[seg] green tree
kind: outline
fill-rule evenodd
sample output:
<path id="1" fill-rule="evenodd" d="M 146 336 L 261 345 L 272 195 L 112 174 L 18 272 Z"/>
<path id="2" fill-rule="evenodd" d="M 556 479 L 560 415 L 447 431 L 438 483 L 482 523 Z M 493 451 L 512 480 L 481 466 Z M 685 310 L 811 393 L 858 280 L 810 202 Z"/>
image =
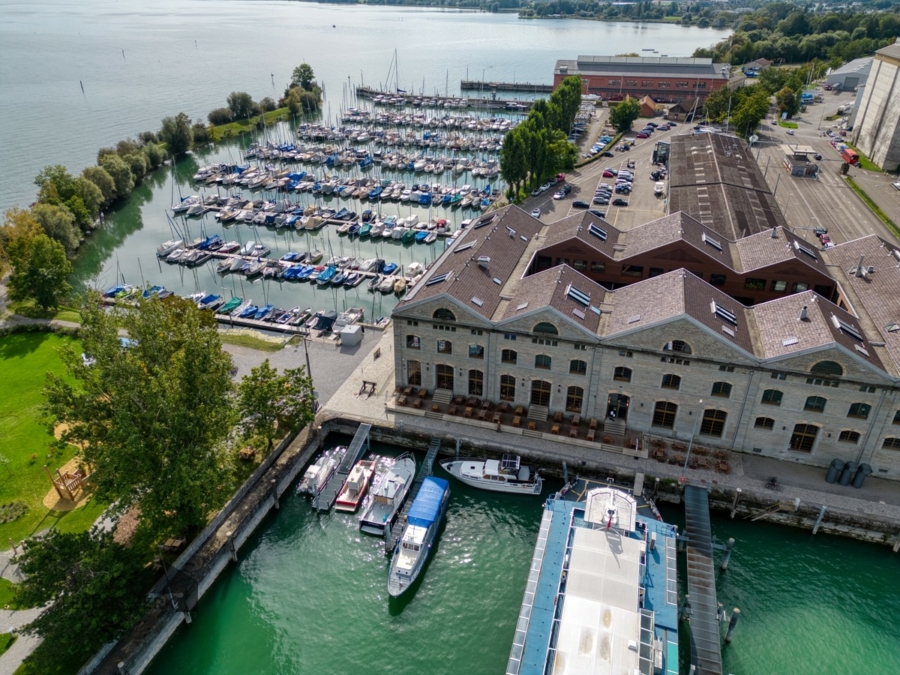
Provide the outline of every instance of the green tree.
<path id="1" fill-rule="evenodd" d="M 52 199 L 58 199 L 61 203 L 67 200 L 76 193 L 75 179 L 69 173 L 64 165 L 52 165 L 44 168 L 35 178 L 34 182 L 39 188 L 38 201 L 48 201 Z"/>
<path id="2" fill-rule="evenodd" d="M 315 83 L 313 70 L 310 65 L 304 63 L 294 68 L 292 75 L 292 83 L 299 86 L 305 90 L 311 90 Z"/>
<path id="3" fill-rule="evenodd" d="M 799 112 L 800 104 L 798 93 L 788 87 L 784 87 L 775 94 L 776 101 L 778 108 L 779 115 L 783 113 L 787 113 L 788 117 L 792 117 Z"/>
<path id="4" fill-rule="evenodd" d="M 262 112 L 270 112 L 276 110 L 276 102 L 270 97 L 264 97 L 259 103 L 259 107 Z"/>
<path id="5" fill-rule="evenodd" d="M 4 275 L 10 264 L 9 249 L 13 242 L 21 238 L 30 238 L 43 233 L 43 229 L 30 211 L 15 207 L 6 211 L 3 224 L 0 228 L 0 278 Z"/>
<path id="6" fill-rule="evenodd" d="M 41 226 L 45 234 L 61 244 L 67 254 L 72 254 L 79 247 L 80 233 L 75 224 L 75 217 L 66 207 L 40 203 L 33 206 L 32 213 L 35 219 Z"/>
<path id="7" fill-rule="evenodd" d="M 165 152 L 160 144 L 151 142 L 144 146 L 143 151 L 146 157 L 148 163 L 151 169 L 156 169 L 162 164 L 165 159 Z"/>
<path id="8" fill-rule="evenodd" d="M 70 290 L 66 280 L 72 271 L 72 267 L 61 244 L 43 234 L 27 237 L 17 237 L 9 244 L 8 253 L 9 263 L 12 269 L 8 283 L 10 300 L 19 301 L 33 299 L 38 306 L 45 309 L 55 309 Z"/>
<path id="9" fill-rule="evenodd" d="M 54 647 L 52 652 L 70 657 L 86 657 L 103 644 L 119 637 L 139 619 L 146 609 L 146 592 L 149 580 L 144 570 L 141 552 L 114 542 L 112 533 L 96 530 L 74 534 L 50 529 L 42 536 L 31 539 L 17 559 L 24 577 L 18 588 L 16 599 L 25 606 L 45 607 L 36 619 L 25 627 L 26 632 L 40 636 Z"/>
<path id="10" fill-rule="evenodd" d="M 319 108 L 321 101 L 320 97 L 315 92 L 306 90 L 300 87 L 293 87 L 289 90 L 286 102 L 287 106 L 292 115 L 298 115 L 302 112 L 314 112 Z"/>
<path id="11" fill-rule="evenodd" d="M 134 176 L 131 169 L 127 163 L 117 155 L 105 155 L 100 162 L 100 166 L 107 171 L 112 178 L 115 184 L 116 198 L 121 199 L 126 197 L 130 194 L 134 187 Z"/>
<path id="12" fill-rule="evenodd" d="M 638 118 L 640 111 L 640 105 L 636 99 L 629 98 L 620 102 L 610 111 L 609 118 L 610 123 L 620 132 L 625 132 L 630 130 L 634 121 Z"/>
<path id="13" fill-rule="evenodd" d="M 249 375 L 245 376 L 239 385 L 238 398 L 238 410 L 248 434 L 256 434 L 265 439 L 268 451 L 272 448 L 275 438 L 299 431 L 313 419 L 315 403 L 312 380 L 306 376 L 304 368 L 286 369 L 280 376 L 267 359 L 258 367 L 252 369 Z"/>
<path id="14" fill-rule="evenodd" d="M 731 122 L 739 135 L 747 137 L 753 132 L 767 113 L 769 104 L 769 97 L 764 88 L 759 88 L 749 96 L 744 96 L 740 103 L 732 111 Z"/>
<path id="15" fill-rule="evenodd" d="M 210 124 L 219 125 L 230 123 L 234 118 L 232 111 L 229 107 L 224 107 L 215 109 L 209 112 L 207 117 Z"/>
<path id="16" fill-rule="evenodd" d="M 162 126 L 159 135 L 161 141 L 166 144 L 168 152 L 175 158 L 191 149 L 193 142 L 193 132 L 190 118 L 183 112 L 174 117 L 167 117 L 162 120 Z"/>
<path id="17" fill-rule="evenodd" d="M 527 176 L 527 168 L 522 134 L 517 127 L 506 134 L 503 140 L 499 156 L 502 176 L 505 182 L 512 187 L 514 195 L 518 197 L 520 189 Z"/>
<path id="18" fill-rule="evenodd" d="M 255 113 L 256 105 L 249 93 L 245 92 L 232 92 L 227 99 L 227 104 L 235 119 L 244 119 L 249 117 Z"/>
<path id="19" fill-rule="evenodd" d="M 98 217 L 104 199 L 103 194 L 100 188 L 94 183 L 82 175 L 75 179 L 75 188 L 76 194 L 81 200 L 93 220 Z"/>
<path id="20" fill-rule="evenodd" d="M 100 191 L 102 196 L 103 204 L 109 204 L 116 198 L 116 188 L 114 180 L 106 170 L 99 166 L 90 166 L 83 170 L 82 175 L 86 180 L 94 184 Z"/>
<path id="21" fill-rule="evenodd" d="M 85 365 L 79 354 L 69 347 L 61 352 L 67 374 L 48 373 L 45 410 L 52 419 L 69 426 L 63 438 L 80 446 L 82 459 L 96 470 L 92 475 L 97 499 L 123 510 L 139 503 L 141 510 L 140 530 L 155 538 L 195 530 L 203 526 L 209 513 L 218 508 L 230 493 L 227 441 L 234 418 L 230 356 L 222 350 L 215 320 L 187 300 L 141 301 L 136 309 L 107 312 L 94 296 L 81 309 L 83 351 L 96 360 L 92 366 Z M 118 330 L 123 327 L 132 341 L 127 350 L 121 346 Z"/>
<path id="22" fill-rule="evenodd" d="M 143 150 L 144 149 L 140 149 L 131 153 L 122 156 L 122 159 L 129 168 L 133 178 L 133 184 L 136 185 L 141 183 L 144 177 L 150 169 L 149 162 Z"/>
<path id="23" fill-rule="evenodd" d="M 87 232 L 90 228 L 92 224 L 92 218 L 90 213 L 84 204 L 82 199 L 78 195 L 74 195 L 65 202 L 65 206 L 73 216 L 76 226 L 83 232 Z"/>

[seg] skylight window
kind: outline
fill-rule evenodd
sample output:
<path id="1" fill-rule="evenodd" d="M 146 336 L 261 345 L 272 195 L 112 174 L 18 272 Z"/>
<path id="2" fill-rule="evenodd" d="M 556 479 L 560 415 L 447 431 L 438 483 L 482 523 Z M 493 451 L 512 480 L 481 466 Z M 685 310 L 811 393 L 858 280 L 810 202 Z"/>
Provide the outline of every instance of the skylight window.
<path id="1" fill-rule="evenodd" d="M 817 256 L 815 252 L 807 247 L 803 246 L 796 241 L 794 241 L 794 245 L 795 249 L 809 256 L 815 260 L 817 260 Z"/>
<path id="2" fill-rule="evenodd" d="M 570 283 L 566 290 L 566 296 L 586 307 L 590 306 L 590 295 L 584 293 L 575 288 Z"/>
<path id="3" fill-rule="evenodd" d="M 494 276 L 493 281 L 494 283 L 498 285 L 502 285 L 503 283 L 499 278 L 495 277 Z"/>
<path id="4" fill-rule="evenodd" d="M 891 333 L 900 331 L 900 325 L 896 322 L 892 322 L 885 326 L 885 330 L 886 330 Z"/>
<path id="5" fill-rule="evenodd" d="M 473 229 L 477 229 L 486 225 L 490 224 L 495 218 L 497 214 L 490 214 L 481 218 L 474 224 Z"/>
<path id="6" fill-rule="evenodd" d="M 445 273 L 431 277 L 426 283 L 425 285 L 428 286 L 436 284 L 441 283 L 448 279 L 450 275 L 449 271 L 448 273 Z"/>
<path id="7" fill-rule="evenodd" d="M 782 342 L 783 346 L 788 347 L 786 346 L 791 346 L 796 344 L 800 341 L 797 337 L 791 336 L 783 339 Z"/>
<path id="8" fill-rule="evenodd" d="M 584 312 L 576 308 L 574 309 L 573 310 L 573 314 L 580 319 L 583 320 L 587 317 L 586 316 Z"/>
<path id="9" fill-rule="evenodd" d="M 864 338 L 857 328 L 850 324 L 840 319 L 836 316 L 832 315 L 832 321 L 835 327 L 856 340 L 864 343 Z"/>
<path id="10" fill-rule="evenodd" d="M 518 310 L 516 311 L 520 311 L 528 307 L 529 302 L 526 302 L 519 304 L 516 309 Z"/>
<path id="11" fill-rule="evenodd" d="M 722 326 L 722 331 L 726 334 L 733 338 L 735 337 L 735 331 L 732 329 L 726 326 Z"/>
<path id="12" fill-rule="evenodd" d="M 607 231 L 601 228 L 595 224 L 590 224 L 588 228 L 588 232 L 592 235 L 602 240 L 602 241 L 606 241 L 608 236 Z"/>
<path id="13" fill-rule="evenodd" d="M 471 302 L 476 305 L 480 307 L 482 307 L 484 303 L 483 302 L 480 298 L 474 296 L 471 298 Z"/>
<path id="14" fill-rule="evenodd" d="M 722 244 L 717 240 L 710 237 L 704 233 L 702 236 L 703 241 L 708 245 L 709 245 L 715 249 L 721 251 L 723 250 Z"/>
<path id="15" fill-rule="evenodd" d="M 869 356 L 869 352 L 861 345 L 857 344 L 856 346 L 855 344 L 855 349 L 862 354 L 867 357 Z"/>
<path id="16" fill-rule="evenodd" d="M 601 310 L 597 307 L 593 306 L 590 306 L 589 310 L 598 315 L 602 314 L 601 313 Z"/>
<path id="17" fill-rule="evenodd" d="M 461 252 L 465 251 L 472 248 L 475 244 L 474 240 L 456 248 L 454 252 L 458 253 Z"/>
<path id="18" fill-rule="evenodd" d="M 736 316 L 733 312 L 720 305 L 714 300 L 711 303 L 711 311 L 719 318 L 737 327 L 738 324 Z"/>
<path id="19" fill-rule="evenodd" d="M 626 323 L 629 324 L 635 323 L 641 320 L 641 316 L 642 315 L 639 314 L 628 317 Z"/>

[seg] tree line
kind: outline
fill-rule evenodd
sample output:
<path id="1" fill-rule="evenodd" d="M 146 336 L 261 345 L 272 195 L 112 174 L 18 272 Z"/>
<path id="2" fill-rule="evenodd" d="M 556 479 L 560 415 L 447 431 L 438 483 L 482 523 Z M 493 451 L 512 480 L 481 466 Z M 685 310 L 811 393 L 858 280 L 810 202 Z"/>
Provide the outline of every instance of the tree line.
<path id="1" fill-rule="evenodd" d="M 535 101 L 526 119 L 505 135 L 501 148 L 500 155 L 501 175 L 508 185 L 510 196 L 516 200 L 524 188 L 537 186 L 560 171 L 572 169 L 577 156 L 576 147 L 567 140 L 581 103 L 581 81 L 579 77 L 573 76 L 565 79 L 549 98 Z"/>
<path id="2" fill-rule="evenodd" d="M 294 69 L 291 81 L 284 94 L 277 102 L 270 97 L 265 97 L 256 103 L 248 92 L 232 92 L 227 99 L 227 106 L 211 110 L 207 117 L 210 125 L 217 126 L 240 120 L 247 119 L 283 108 L 288 109 L 293 116 L 318 111 L 322 103 L 322 92 L 314 77 L 314 72 L 309 64 L 304 63 Z"/>

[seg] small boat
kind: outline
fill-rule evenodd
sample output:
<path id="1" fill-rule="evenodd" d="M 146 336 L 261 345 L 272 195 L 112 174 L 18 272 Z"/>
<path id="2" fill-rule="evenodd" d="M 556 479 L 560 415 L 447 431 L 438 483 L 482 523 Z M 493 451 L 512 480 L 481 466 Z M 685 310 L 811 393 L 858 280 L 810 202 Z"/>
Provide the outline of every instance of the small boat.
<path id="1" fill-rule="evenodd" d="M 378 285 L 377 290 L 384 294 L 391 293 L 393 290 L 396 282 L 396 278 L 392 276 L 385 276 L 382 281 Z"/>
<path id="2" fill-rule="evenodd" d="M 242 300 L 239 296 L 234 296 L 221 307 L 217 313 L 226 315 L 231 313 L 241 304 Z"/>
<path id="3" fill-rule="evenodd" d="M 380 284 L 382 280 L 382 276 L 376 273 L 374 277 L 370 281 L 367 286 L 368 292 L 375 292 Z"/>
<path id="4" fill-rule="evenodd" d="M 542 487 L 542 477 L 530 466 L 521 464 L 521 459 L 518 455 L 506 454 L 500 460 L 468 458 L 442 460 L 439 464 L 442 468 L 462 482 L 473 487 L 492 491 L 519 494 L 540 495 Z"/>
<path id="5" fill-rule="evenodd" d="M 398 264 L 391 262 L 387 262 L 383 267 L 381 271 L 385 274 L 391 274 L 398 269 Z"/>
<path id="6" fill-rule="evenodd" d="M 407 591 L 422 571 L 430 553 L 447 509 L 450 491 L 448 482 L 443 479 L 429 476 L 425 478 L 407 516 L 407 523 L 398 542 L 392 558 L 387 585 L 389 594 L 393 597 L 398 597 Z"/>
<path id="7" fill-rule="evenodd" d="M 251 318 L 255 315 L 258 310 L 258 306 L 251 304 L 249 304 L 244 307 L 244 309 L 238 313 L 238 318 Z"/>
<path id="8" fill-rule="evenodd" d="M 424 272 L 424 265 L 419 262 L 413 262 L 408 265 L 406 269 L 409 276 L 412 277 L 416 276 Z"/>
<path id="9" fill-rule="evenodd" d="M 375 461 L 361 460 L 353 467 L 338 496 L 334 508 L 339 511 L 355 512 L 365 495 L 375 470 Z"/>
<path id="10" fill-rule="evenodd" d="M 268 315 L 272 313 L 274 306 L 270 304 L 267 304 L 256 312 L 252 318 L 256 320 L 264 320 Z"/>
<path id="11" fill-rule="evenodd" d="M 157 248 L 157 256 L 161 258 L 166 257 L 171 253 L 183 245 L 183 240 L 179 239 L 175 240 L 169 240 L 160 244 Z"/>
<path id="12" fill-rule="evenodd" d="M 428 235 L 433 233 L 426 230 L 422 230 L 416 232 L 414 236 L 417 243 L 423 243 Z"/>
<path id="13" fill-rule="evenodd" d="M 435 242 L 437 238 L 437 231 L 429 231 L 423 242 L 427 245 L 431 244 Z"/>
<path id="14" fill-rule="evenodd" d="M 394 285 L 393 290 L 397 295 L 402 295 L 406 291 L 407 285 L 406 279 L 402 278 L 398 278 Z"/>
<path id="15" fill-rule="evenodd" d="M 415 475 L 416 463 L 412 454 L 405 453 L 400 455 L 378 484 L 372 488 L 369 502 L 359 519 L 359 527 L 362 532 L 379 536 L 383 536 L 386 529 L 390 529 L 406 498 Z"/>
<path id="16" fill-rule="evenodd" d="M 346 447 L 339 447 L 334 450 L 326 452 L 318 458 L 316 462 L 307 468 L 301 481 L 296 490 L 298 494 L 307 494 L 314 497 L 320 493 L 336 469 L 339 463 L 346 451 Z"/>

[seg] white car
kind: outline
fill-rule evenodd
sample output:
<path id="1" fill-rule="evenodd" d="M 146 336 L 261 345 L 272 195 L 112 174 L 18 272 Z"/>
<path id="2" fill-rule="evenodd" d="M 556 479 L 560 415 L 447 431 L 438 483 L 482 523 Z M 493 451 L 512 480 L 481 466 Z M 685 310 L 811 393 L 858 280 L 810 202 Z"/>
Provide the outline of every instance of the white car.
<path id="1" fill-rule="evenodd" d="M 665 186 L 663 182 L 656 182 L 654 186 L 654 194 L 658 196 L 663 194 L 665 190 Z"/>
<path id="2" fill-rule="evenodd" d="M 531 215 L 534 218 L 539 219 L 541 215 L 541 210 L 540 208 L 536 208 L 532 210 Z"/>
<path id="3" fill-rule="evenodd" d="M 564 198 L 565 194 L 561 191 L 557 191 L 553 196 L 552 198 L 555 200 L 560 200 Z"/>
<path id="4" fill-rule="evenodd" d="M 900 182 L 896 182 L 892 183 L 892 186 L 898 190 L 900 190 Z"/>

